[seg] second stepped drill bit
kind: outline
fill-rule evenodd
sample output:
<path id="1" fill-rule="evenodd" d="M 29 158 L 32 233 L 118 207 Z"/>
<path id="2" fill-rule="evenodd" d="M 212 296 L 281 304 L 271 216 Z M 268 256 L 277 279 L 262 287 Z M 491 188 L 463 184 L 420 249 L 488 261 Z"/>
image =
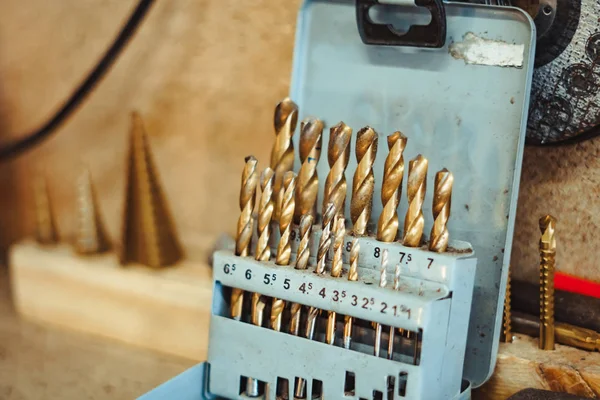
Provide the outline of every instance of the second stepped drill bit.
<path id="1" fill-rule="evenodd" d="M 430 236 L 429 250 L 440 253 L 447 250 L 449 239 L 449 234 L 447 224 L 450 216 L 451 206 L 451 199 L 453 183 L 454 179 L 453 174 L 445 168 L 435 174 L 434 191 L 432 209 L 434 220 Z"/>
<path id="2" fill-rule="evenodd" d="M 539 224 L 542 235 L 539 242 L 540 262 L 540 329 L 539 348 L 543 350 L 554 350 L 555 337 L 554 332 L 554 278 L 556 247 L 555 231 L 556 219 L 550 215 L 546 215 L 539 220 Z"/>
<path id="3" fill-rule="evenodd" d="M 417 157 L 409 162 L 409 168 L 407 188 L 407 195 L 409 204 L 405 219 L 404 230 L 404 236 L 403 245 L 409 247 L 419 247 L 422 239 L 424 226 L 424 218 L 422 209 L 425 197 L 428 162 L 422 155 L 418 155 Z"/>
<path id="4" fill-rule="evenodd" d="M 404 159 L 403 154 L 407 144 L 407 138 L 399 131 L 387 137 L 389 152 L 384 165 L 384 173 L 382 185 L 381 196 L 383 208 L 379 218 L 377 230 L 377 240 L 384 242 L 394 242 L 398 233 L 399 225 L 399 219 L 397 210 L 401 195 L 401 188 L 404 172 Z"/>
<path id="5" fill-rule="evenodd" d="M 396 328 L 392 326 L 389 330 L 388 351 L 387 358 L 391 361 L 393 358 L 394 346 L 395 336 L 395 332 Z M 400 268 L 400 264 L 397 264 L 395 268 L 394 279 L 394 284 L 393 288 L 396 292 L 400 290 L 400 274 L 401 270 Z"/>
<path id="6" fill-rule="evenodd" d="M 299 145 L 299 153 L 301 165 L 298 175 L 296 190 L 296 207 L 294 215 L 294 223 L 299 224 L 302 216 L 308 214 L 316 218 L 316 210 L 319 182 L 317 172 L 317 167 L 321 154 L 323 123 L 319 119 L 308 118 L 303 121 L 301 125 Z"/>
<path id="7" fill-rule="evenodd" d="M 358 239 L 353 239 L 351 246 L 349 261 L 350 264 L 348 272 L 348 280 L 356 282 L 358 279 L 358 263 L 359 259 L 360 247 Z M 344 325 L 343 342 L 344 348 L 349 349 L 351 344 L 352 337 L 353 317 L 349 316 L 345 316 L 344 321 Z"/>
<path id="8" fill-rule="evenodd" d="M 375 179 L 374 181 L 373 167 L 377 153 L 378 139 L 377 133 L 370 127 L 365 127 L 358 132 L 356 143 L 356 151 L 357 165 L 353 180 L 352 195 L 350 212 L 353 225 L 352 233 L 356 236 L 361 236 L 366 234 L 368 224 L 370 223 Z"/>
<path id="9" fill-rule="evenodd" d="M 302 270 L 306 270 L 308 267 L 308 261 L 310 257 L 310 240 L 313 222 L 313 216 L 309 214 L 303 216 L 300 222 L 299 229 L 300 242 L 298 248 L 295 269 Z M 290 312 L 291 316 L 290 321 L 290 333 L 298 337 L 300 325 L 302 305 L 298 303 L 292 303 L 290 307 Z"/>
<path id="10" fill-rule="evenodd" d="M 59 240 L 59 236 L 57 232 L 56 224 L 48 190 L 45 178 L 40 176 L 35 180 L 33 189 L 35 202 L 36 230 L 36 239 L 39 244 L 56 244 Z"/>
<path id="11" fill-rule="evenodd" d="M 324 274 L 327 254 L 331 246 L 332 239 L 331 238 L 331 229 L 333 220 L 336 213 L 336 209 L 333 203 L 328 204 L 322 217 L 322 232 L 319 243 L 317 254 L 317 263 L 315 271 L 318 274 Z"/>
<path id="12" fill-rule="evenodd" d="M 331 277 L 338 278 L 342 276 L 343 266 L 343 261 L 342 257 L 344 248 L 344 241 L 346 233 L 345 222 L 344 217 L 340 216 L 337 216 L 335 221 L 334 230 L 333 251 L 333 255 L 331 273 Z M 335 332 L 337 313 L 330 310 L 328 312 L 328 319 L 326 331 L 326 343 L 333 345 L 335 340 Z"/>
<path id="13" fill-rule="evenodd" d="M 382 252 L 381 257 L 380 277 L 379 286 L 381 288 L 385 288 L 387 285 L 387 274 L 388 254 L 388 250 L 384 249 Z M 374 354 L 374 355 L 379 358 L 381 345 L 382 327 L 381 323 L 376 323 L 375 326 Z"/>
<path id="14" fill-rule="evenodd" d="M 330 169 L 324 185 L 324 195 L 322 211 L 324 213 L 329 203 L 333 203 L 337 211 L 337 215 L 344 215 L 345 209 L 345 202 L 347 191 L 347 185 L 345 175 L 345 171 L 349 161 L 352 129 L 342 122 L 330 129 L 330 135 L 328 147 L 328 161 Z"/>

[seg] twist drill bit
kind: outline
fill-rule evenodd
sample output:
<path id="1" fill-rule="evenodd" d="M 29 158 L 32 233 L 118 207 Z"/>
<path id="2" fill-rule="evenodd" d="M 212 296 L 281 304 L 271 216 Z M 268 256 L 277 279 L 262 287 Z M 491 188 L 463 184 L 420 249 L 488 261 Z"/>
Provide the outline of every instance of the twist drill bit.
<path id="1" fill-rule="evenodd" d="M 300 241 L 297 253 L 295 269 L 302 270 L 306 270 L 308 266 L 308 262 L 310 255 L 310 247 L 309 245 L 313 221 L 313 217 L 310 213 L 302 216 L 299 228 Z M 296 336 L 299 334 L 300 321 L 302 306 L 298 303 L 292 303 L 291 306 L 290 333 Z"/>
<path id="2" fill-rule="evenodd" d="M 387 285 L 387 273 L 388 253 L 388 249 L 383 249 L 381 256 L 380 278 L 379 287 L 384 289 Z M 381 323 L 376 323 L 375 326 L 374 356 L 379 357 L 380 352 L 381 342 L 382 327 Z"/>
<path id="3" fill-rule="evenodd" d="M 290 98 L 284 98 L 276 107 L 274 115 L 274 125 L 276 136 L 271 154 L 270 167 L 275 171 L 274 192 L 277 196 L 277 207 L 275 212 L 278 213 L 280 206 L 280 200 L 279 196 L 283 178 L 285 172 L 292 170 L 294 161 L 294 148 L 292 138 L 297 125 L 298 111 L 297 105 Z"/>
<path id="4" fill-rule="evenodd" d="M 337 278 L 342 277 L 343 263 L 342 257 L 344 246 L 344 241 L 346 232 L 344 216 L 337 216 L 335 221 L 334 230 L 333 252 L 333 256 L 331 272 L 331 276 Z M 335 335 L 336 319 L 337 315 L 335 311 L 328 310 L 328 319 L 326 331 L 326 343 L 333 345 L 335 340 Z"/>
<path id="5" fill-rule="evenodd" d="M 298 224 L 303 215 L 310 214 L 316 218 L 316 204 L 318 193 L 318 183 L 317 167 L 321 154 L 322 140 L 323 122 L 317 119 L 307 118 L 301 124 L 301 129 L 299 147 L 299 152 L 301 167 L 298 176 L 296 190 L 296 207 L 294 215 L 294 222 Z"/>
<path id="6" fill-rule="evenodd" d="M 253 293 L 251 301 L 251 321 L 253 325 L 259 326 L 263 326 L 263 320 L 264 310 L 266 306 L 266 297 L 258 293 Z M 247 396 L 252 397 L 257 397 L 260 395 L 259 386 L 259 381 L 253 378 L 248 378 L 246 384 L 246 392 Z"/>
<path id="7" fill-rule="evenodd" d="M 324 209 L 326 210 L 323 215 L 322 228 L 322 234 L 320 238 L 317 254 L 317 265 L 315 271 L 318 274 L 323 274 L 325 271 L 326 257 L 328 252 L 331 245 L 331 234 L 330 236 L 332 222 L 334 217 L 336 214 L 336 210 L 335 206 L 331 203 Z"/>
<path id="8" fill-rule="evenodd" d="M 430 235 L 429 250 L 440 253 L 445 252 L 448 246 L 449 236 L 447 225 L 450 216 L 452 188 L 453 184 L 453 174 L 445 168 L 435 174 L 434 192 L 432 209 L 434 221 Z"/>
<path id="9" fill-rule="evenodd" d="M 512 331 L 512 327 L 511 308 L 511 270 L 509 265 L 508 275 L 507 279 L 505 297 L 503 319 L 503 328 L 504 342 L 508 343 L 512 343 L 513 339 Z"/>
<path id="10" fill-rule="evenodd" d="M 556 246 L 555 231 L 556 219 L 550 215 L 546 215 L 539 220 L 539 224 L 542 235 L 539 242 L 540 262 L 540 331 L 539 348 L 543 350 L 554 350 L 554 339 L 555 335 L 554 318 L 554 277 Z"/>
<path id="11" fill-rule="evenodd" d="M 350 154 L 350 146 L 352 133 L 352 129 L 342 122 L 330 129 L 330 135 L 328 149 L 328 162 L 330 167 L 330 171 L 326 179 L 324 187 L 324 195 L 322 211 L 327 209 L 328 203 L 333 203 L 337 211 L 337 215 L 344 215 L 345 209 L 345 203 L 347 188 L 345 173 L 349 160 Z"/>
<path id="12" fill-rule="evenodd" d="M 425 196 L 428 161 L 422 155 L 418 155 L 415 159 L 409 162 L 409 170 L 407 188 L 407 194 L 409 206 L 406 214 L 404 228 L 404 239 L 403 244 L 408 247 L 419 247 L 421 242 L 424 225 L 424 218 L 422 208 Z"/>
<path id="13" fill-rule="evenodd" d="M 407 139 L 401 132 L 395 132 L 394 134 L 387 136 L 389 152 L 384 165 L 384 172 L 381 195 L 383 209 L 379 218 L 377 232 L 377 240 L 385 242 L 395 242 L 398 231 L 399 221 L 397 210 L 401 195 L 401 188 L 404 172 L 404 162 L 403 153 L 406 147 Z"/>
<path id="14" fill-rule="evenodd" d="M 261 189 L 262 191 L 259 203 L 257 225 L 257 231 L 258 237 L 255 255 L 255 259 L 258 261 L 270 261 L 270 248 L 269 244 L 270 234 L 270 223 L 274 212 L 273 195 L 274 172 L 271 168 L 267 167 L 263 172 L 261 176 Z"/>
<path id="15" fill-rule="evenodd" d="M 279 215 L 280 239 L 276 260 L 276 264 L 282 266 L 289 265 L 291 256 L 290 234 L 295 205 L 295 188 L 296 176 L 294 172 L 289 171 L 284 174 L 283 185 L 280 191 L 283 192 L 282 198 L 281 209 Z M 271 328 L 276 331 L 280 331 L 285 303 L 282 299 L 273 298 L 271 309 Z"/>
<path id="16" fill-rule="evenodd" d="M 395 330 L 397 329 L 392 326 L 389 331 L 388 352 L 387 356 L 389 360 L 393 360 L 393 355 L 395 336 Z M 395 268 L 394 279 L 394 284 L 393 289 L 398 292 L 400 288 L 400 264 L 397 264 Z"/>
<path id="17" fill-rule="evenodd" d="M 372 206 L 374 186 L 374 181 L 373 166 L 377 152 L 378 140 L 377 133 L 370 127 L 366 127 L 357 132 L 356 149 L 357 167 L 354 174 L 352 191 L 351 208 L 351 217 L 353 224 L 353 235 L 358 236 L 366 235 L 367 226 L 370 221 Z"/>
<path id="18" fill-rule="evenodd" d="M 358 264 L 360 248 L 359 244 L 358 239 L 353 239 L 351 247 L 350 255 L 349 259 L 350 265 L 348 273 L 348 281 L 358 281 Z M 344 321 L 343 344 L 345 349 L 350 349 L 352 337 L 353 317 L 349 316 L 345 316 Z"/>
<path id="19" fill-rule="evenodd" d="M 308 311 L 306 328 L 305 333 L 305 337 L 310 340 L 313 340 L 314 336 L 315 329 L 316 323 L 316 319 L 320 312 L 320 310 L 314 307 L 310 307 Z M 295 397 L 298 399 L 306 399 L 306 383 L 305 379 L 301 378 L 297 378 L 296 384 Z"/>
<path id="20" fill-rule="evenodd" d="M 33 186 L 35 205 L 36 227 L 36 239 L 39 244 L 54 244 L 59 242 L 59 236 L 57 232 L 55 219 L 45 178 L 43 177 L 37 177 Z"/>

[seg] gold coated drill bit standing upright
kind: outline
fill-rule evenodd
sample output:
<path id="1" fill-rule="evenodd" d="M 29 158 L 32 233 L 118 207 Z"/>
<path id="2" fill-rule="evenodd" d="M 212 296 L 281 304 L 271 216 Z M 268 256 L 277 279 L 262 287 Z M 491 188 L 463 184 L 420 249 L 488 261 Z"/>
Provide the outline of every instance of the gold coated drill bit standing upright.
<path id="1" fill-rule="evenodd" d="M 274 125 L 276 136 L 274 144 L 271 152 L 270 167 L 275 172 L 274 191 L 275 195 L 279 196 L 283 178 L 285 172 L 292 170 L 294 161 L 294 148 L 292 138 L 297 125 L 298 111 L 297 105 L 290 98 L 284 98 L 276 107 L 274 115 Z M 278 196 L 277 201 L 276 215 L 279 211 L 280 205 L 280 199 Z"/>
<path id="2" fill-rule="evenodd" d="M 440 253 L 445 252 L 448 246 L 449 238 L 449 233 L 447 228 L 447 224 L 450 216 L 452 188 L 453 184 L 453 174 L 445 168 L 436 173 L 435 177 L 433 203 L 432 208 L 434 221 L 430 235 L 429 250 Z"/>
<path id="3" fill-rule="evenodd" d="M 556 219 L 550 215 L 546 215 L 539 220 L 539 224 L 542 235 L 539 243 L 540 259 L 540 329 L 539 348 L 543 350 L 554 350 L 554 278 L 556 247 L 555 233 Z"/>
<path id="4" fill-rule="evenodd" d="M 331 227 L 334 217 L 336 214 L 336 209 L 333 203 L 329 203 L 325 209 L 325 211 L 322 217 L 322 232 L 319 243 L 317 254 L 317 263 L 315 271 L 318 274 L 323 274 L 325 270 L 326 257 L 331 245 Z"/>
<path id="5" fill-rule="evenodd" d="M 422 208 L 425 196 L 428 161 L 422 155 L 418 155 L 415 159 L 409 162 L 409 170 L 407 188 L 407 194 L 409 206 L 406 214 L 404 228 L 404 239 L 403 244 L 408 247 L 419 247 L 422 239 L 424 224 L 424 218 Z"/>
<path id="6" fill-rule="evenodd" d="M 104 252 L 110 249 L 111 245 L 103 223 L 101 217 L 94 188 L 92 183 L 90 171 L 86 168 L 78 179 L 77 184 L 78 222 L 78 227 L 76 241 L 76 251 L 81 254 L 95 254 Z"/>
<path id="7" fill-rule="evenodd" d="M 310 255 L 310 238 L 312 230 L 313 220 L 313 215 L 307 214 L 302 216 L 299 227 L 300 244 L 298 248 L 295 269 L 302 270 L 306 270 L 308 266 L 308 262 Z M 292 303 L 290 307 L 291 312 L 290 325 L 290 333 L 296 336 L 299 334 L 300 321 L 301 315 L 302 305 L 298 303 Z"/>
<path id="8" fill-rule="evenodd" d="M 384 174 L 383 178 L 381 196 L 383 208 L 379 218 L 377 230 L 377 240 L 384 242 L 394 242 L 398 233 L 399 221 L 397 210 L 401 195 L 401 188 L 404 172 L 404 160 L 403 153 L 406 147 L 407 139 L 401 132 L 396 132 L 387 137 L 389 152 L 384 165 Z"/>
<path id="9" fill-rule="evenodd" d="M 387 285 L 387 272 L 388 254 L 388 250 L 384 249 L 382 252 L 381 257 L 380 279 L 379 286 L 381 288 L 385 288 Z M 381 345 L 382 326 L 381 323 L 376 323 L 375 326 L 374 354 L 377 357 L 379 357 Z"/>
<path id="10" fill-rule="evenodd" d="M 55 219 L 45 178 L 41 176 L 35 179 L 34 186 L 35 216 L 36 216 L 36 239 L 39 244 L 53 244 L 58 243 L 59 238 L 57 232 Z"/>
<path id="11" fill-rule="evenodd" d="M 333 252 L 333 256 L 331 272 L 331 277 L 338 278 L 342 276 L 343 266 L 343 261 L 342 257 L 344 248 L 344 241 L 346 233 L 345 220 L 343 216 L 337 216 L 335 221 L 334 230 Z M 335 311 L 328 310 L 328 319 L 326 331 L 326 343 L 333 345 L 335 340 L 335 335 L 336 319 L 337 315 Z"/>
<path id="12" fill-rule="evenodd" d="M 353 225 L 353 235 L 358 236 L 366 235 L 367 226 L 370 221 L 372 206 L 374 186 L 374 180 L 373 167 L 377 153 L 378 137 L 376 132 L 370 127 L 365 127 L 358 132 L 356 143 L 356 151 L 357 165 L 354 176 L 353 181 L 351 205 L 351 218 Z"/>
<path id="13" fill-rule="evenodd" d="M 330 167 L 330 171 L 326 179 L 324 187 L 324 195 L 322 213 L 324 213 L 329 203 L 333 203 L 338 215 L 344 215 L 345 211 L 345 203 L 347 188 L 345 173 L 349 160 L 350 154 L 350 146 L 352 133 L 352 129 L 342 122 L 330 129 L 330 135 L 328 149 L 328 162 Z"/>
<path id="14" fill-rule="evenodd" d="M 358 266 L 360 247 L 358 239 L 353 239 L 351 247 L 350 255 L 349 260 L 350 266 L 348 272 L 348 281 L 358 281 Z M 345 316 L 344 320 L 344 324 L 343 343 L 345 349 L 350 349 L 352 337 L 353 317 L 349 316 Z"/>
<path id="15" fill-rule="evenodd" d="M 316 218 L 316 209 L 319 181 L 318 183 L 317 166 L 321 153 L 322 140 L 323 122 L 317 119 L 307 118 L 301 124 L 299 146 L 299 153 L 301 165 L 297 180 L 296 191 L 296 208 L 294 214 L 294 223 L 299 224 L 302 216 L 309 214 Z"/>

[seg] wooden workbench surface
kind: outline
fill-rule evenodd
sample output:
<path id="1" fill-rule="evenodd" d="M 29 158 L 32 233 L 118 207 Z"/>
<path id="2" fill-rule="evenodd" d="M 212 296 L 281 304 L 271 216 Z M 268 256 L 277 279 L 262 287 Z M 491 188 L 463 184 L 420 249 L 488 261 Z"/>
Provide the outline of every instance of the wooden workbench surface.
<path id="1" fill-rule="evenodd" d="M 4 266 L 0 266 L 0 399 L 6 400 L 85 399 L 133 399 L 192 366 L 193 361 L 160 354 L 132 347 L 116 342 L 84 335 L 36 325 L 19 319 L 14 310 L 10 298 L 7 270 Z"/>

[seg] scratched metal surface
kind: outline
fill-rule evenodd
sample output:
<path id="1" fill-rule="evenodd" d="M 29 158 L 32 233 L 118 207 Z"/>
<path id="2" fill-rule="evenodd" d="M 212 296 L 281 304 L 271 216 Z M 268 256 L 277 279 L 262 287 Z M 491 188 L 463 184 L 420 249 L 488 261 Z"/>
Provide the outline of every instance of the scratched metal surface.
<path id="1" fill-rule="evenodd" d="M 299 104 L 302 118 L 311 115 L 322 118 L 329 127 L 343 120 L 356 131 L 369 124 L 379 133 L 379 148 L 375 167 L 376 193 L 380 193 L 383 164 L 387 150 L 385 136 L 396 130 L 402 130 L 409 138 L 405 156 L 407 161 L 421 152 L 430 160 L 428 186 L 432 188 L 434 172 L 445 166 L 456 174 L 449 230 L 453 238 L 471 242 L 477 256 L 478 262 L 465 365 L 465 377 L 477 387 L 487 380 L 493 371 L 499 340 L 502 305 L 513 233 L 532 72 L 535 33 L 531 19 L 521 10 L 464 4 L 447 4 L 448 37 L 446 47 L 434 50 L 364 46 L 360 40 L 355 21 L 354 0 L 324 1 L 306 1 L 300 14 L 297 30 L 291 96 Z M 469 31 L 481 37 L 524 45 L 524 63 L 522 68 L 506 68 L 468 65 L 449 56 L 448 44 L 460 40 Z M 318 164 L 322 199 L 323 182 L 328 172 L 326 151 Z M 432 227 L 431 207 L 432 194 L 430 189 L 426 197 L 426 233 Z M 353 153 L 346 174 L 350 199 L 351 181 L 356 161 Z M 377 218 L 382 210 L 379 194 L 375 196 L 372 218 Z M 401 217 L 406 213 L 407 203 L 404 190 L 399 209 Z M 322 141 L 328 143 L 328 129 Z M 350 201 L 346 201 L 347 215 Z"/>

